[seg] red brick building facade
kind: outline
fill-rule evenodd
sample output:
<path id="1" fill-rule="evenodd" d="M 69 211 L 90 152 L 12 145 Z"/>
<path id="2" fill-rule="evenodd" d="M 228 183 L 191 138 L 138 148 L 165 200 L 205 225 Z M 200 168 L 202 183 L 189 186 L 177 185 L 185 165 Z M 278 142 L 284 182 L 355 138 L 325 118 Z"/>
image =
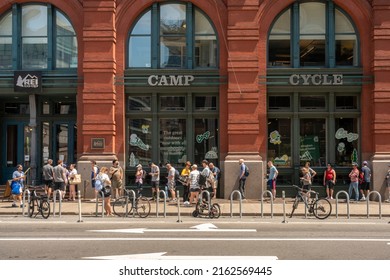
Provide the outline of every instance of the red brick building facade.
<path id="1" fill-rule="evenodd" d="M 320 186 L 326 163 L 331 162 L 337 169 L 339 186 L 345 187 L 352 161 L 368 161 L 373 172 L 372 189 L 384 194 L 384 176 L 390 161 L 390 119 L 387 107 L 390 103 L 389 71 L 390 5 L 386 0 L 335 0 L 331 1 L 255 0 L 159 1 L 148 0 L 66 1 L 55 0 L 34 2 L 22 0 L 0 2 L 0 28 L 11 31 L 0 33 L 0 56 L 3 60 L 0 72 L 0 89 L 2 130 L 1 181 L 5 181 L 16 164 L 21 162 L 33 168 L 32 178 L 39 180 L 41 167 L 47 158 L 62 159 L 69 162 L 77 162 L 84 179 L 89 179 L 90 160 L 97 160 L 100 165 L 108 165 L 117 157 L 126 170 L 126 186 L 131 184 L 135 163 L 154 161 L 161 164 L 168 160 L 181 169 L 186 159 L 198 163 L 206 157 L 222 169 L 219 196 L 227 198 L 237 184 L 238 160 L 243 157 L 252 171 L 247 181 L 247 196 L 257 199 L 266 188 L 264 179 L 268 160 L 272 160 L 279 170 L 278 185 L 288 187 L 299 182 L 299 169 L 303 162 L 310 161 L 318 174 L 314 186 Z M 12 82 L 18 70 L 42 72 L 42 90 L 34 92 L 16 92 Z M 36 24 L 40 22 L 48 27 L 43 36 L 38 30 L 28 34 L 30 21 Z M 64 38 L 74 37 L 73 52 L 68 53 L 69 46 L 60 40 L 64 28 Z M 46 15 L 44 19 L 37 19 L 29 10 L 28 5 Z M 46 51 L 44 55 L 32 53 L 35 46 Z M 30 59 L 45 60 L 44 64 L 26 63 Z M 50 130 L 51 138 L 45 142 L 45 129 Z M 30 132 L 27 151 L 25 128 Z M 9 141 L 15 141 L 14 152 L 10 151 Z M 62 104 L 76 108 L 70 112 Z M 29 110 L 23 112 L 24 103 Z"/>

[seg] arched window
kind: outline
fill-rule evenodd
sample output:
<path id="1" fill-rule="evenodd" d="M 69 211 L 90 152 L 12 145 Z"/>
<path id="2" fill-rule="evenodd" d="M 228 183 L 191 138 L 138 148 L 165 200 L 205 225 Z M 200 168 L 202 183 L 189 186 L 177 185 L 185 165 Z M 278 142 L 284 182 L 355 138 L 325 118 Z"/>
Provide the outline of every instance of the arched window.
<path id="1" fill-rule="evenodd" d="M 15 4 L 12 10 L 8 12 L 0 18 L 0 57 L 2 62 L 0 66 L 1 69 L 47 69 L 70 68 L 77 68 L 77 45 L 76 34 L 70 22 L 62 12 L 50 5 L 42 4 L 21 5 Z"/>
<path id="2" fill-rule="evenodd" d="M 218 49 L 216 35 L 215 31 L 209 19 L 198 8 L 193 7 L 191 3 L 182 4 L 176 3 L 162 4 L 156 3 L 141 16 L 134 25 L 129 35 L 128 68 L 176 68 L 181 69 L 185 68 L 189 69 L 198 68 L 217 68 L 217 55 Z"/>
<path id="3" fill-rule="evenodd" d="M 321 2 L 312 2 L 296 3 L 291 6 L 278 17 L 273 25 L 269 35 L 268 54 L 268 65 L 271 67 L 330 67 L 347 66 L 351 67 L 359 65 L 357 34 L 352 22 L 344 12 L 330 1 L 325 3 Z"/>

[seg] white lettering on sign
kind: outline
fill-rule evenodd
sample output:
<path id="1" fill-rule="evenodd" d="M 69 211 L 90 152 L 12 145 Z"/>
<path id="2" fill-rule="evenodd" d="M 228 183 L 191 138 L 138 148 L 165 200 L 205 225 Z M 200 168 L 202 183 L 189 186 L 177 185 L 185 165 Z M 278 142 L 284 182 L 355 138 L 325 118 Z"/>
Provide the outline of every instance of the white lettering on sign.
<path id="1" fill-rule="evenodd" d="M 148 84 L 151 86 L 189 86 L 192 81 L 194 81 L 195 77 L 191 75 L 164 75 L 158 76 L 160 75 L 152 75 L 148 77 Z"/>
<path id="2" fill-rule="evenodd" d="M 308 86 L 311 85 L 319 86 L 320 85 L 342 85 L 343 83 L 343 75 L 341 74 L 331 74 L 333 75 L 325 74 L 294 74 L 290 76 L 289 81 L 290 84 L 295 86 L 302 85 Z"/>

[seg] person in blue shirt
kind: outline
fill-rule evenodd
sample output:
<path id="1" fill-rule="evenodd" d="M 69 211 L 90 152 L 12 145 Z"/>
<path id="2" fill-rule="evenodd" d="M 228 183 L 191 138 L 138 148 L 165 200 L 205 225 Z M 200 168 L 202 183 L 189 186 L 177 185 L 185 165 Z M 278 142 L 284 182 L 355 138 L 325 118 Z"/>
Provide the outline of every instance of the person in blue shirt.
<path id="1" fill-rule="evenodd" d="M 17 207 L 16 202 L 16 200 L 19 201 L 21 209 L 23 207 L 22 198 L 22 194 L 24 185 L 24 181 L 26 177 L 24 172 L 23 171 L 23 166 L 20 164 L 18 164 L 16 168 L 18 169 L 14 171 L 12 177 L 12 181 L 15 182 L 19 183 L 19 190 L 16 190 L 12 189 L 13 198 L 13 202 L 12 207 Z"/>
<path id="2" fill-rule="evenodd" d="M 268 161 L 269 172 L 268 177 L 268 181 L 267 183 L 270 190 L 272 193 L 274 201 L 276 197 L 276 179 L 278 175 L 278 171 L 274 165 L 273 165 L 272 161 Z"/>

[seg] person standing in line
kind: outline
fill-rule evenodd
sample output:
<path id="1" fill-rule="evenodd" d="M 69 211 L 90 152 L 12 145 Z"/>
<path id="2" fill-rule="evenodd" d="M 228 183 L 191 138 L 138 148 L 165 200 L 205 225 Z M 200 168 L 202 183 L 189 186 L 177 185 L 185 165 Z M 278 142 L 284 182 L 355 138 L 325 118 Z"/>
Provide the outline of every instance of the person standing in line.
<path id="1" fill-rule="evenodd" d="M 135 181 L 137 189 L 137 197 L 142 191 L 142 186 L 144 182 L 145 174 L 144 175 L 145 171 L 143 169 L 141 164 L 139 164 L 136 166 Z"/>
<path id="2" fill-rule="evenodd" d="M 16 202 L 17 201 L 19 201 L 20 207 L 21 208 L 23 208 L 22 197 L 23 190 L 24 186 L 24 180 L 26 179 L 26 175 L 25 174 L 23 171 L 23 166 L 20 164 L 19 164 L 15 167 L 18 169 L 14 171 L 12 175 L 12 181 L 14 181 L 19 183 L 17 190 L 12 189 L 11 192 L 13 199 L 12 207 L 17 207 Z M 12 183 L 11 186 L 12 188 Z"/>
<path id="3" fill-rule="evenodd" d="M 157 199 L 159 196 L 159 192 L 160 192 L 159 188 L 160 178 L 160 170 L 158 166 L 153 162 L 150 162 L 149 165 L 151 169 L 151 172 L 148 174 L 152 177 L 151 178 L 152 194 L 154 199 Z"/>
<path id="4" fill-rule="evenodd" d="M 183 201 L 185 206 L 187 206 L 190 204 L 188 200 L 189 200 L 190 190 L 189 192 L 190 186 L 189 177 L 191 170 L 191 162 L 187 160 L 186 165 L 182 170 L 180 175 L 181 175 L 182 182 L 183 186 Z"/>
<path id="5" fill-rule="evenodd" d="M 210 172 L 209 164 L 207 160 L 203 160 L 202 163 L 202 165 L 203 169 L 201 173 L 206 179 L 205 186 L 204 186 L 206 190 L 210 190 L 208 189 L 212 188 L 212 185 L 209 180 L 211 171 Z"/>
<path id="6" fill-rule="evenodd" d="M 309 191 L 311 190 L 312 182 L 312 177 L 311 173 L 307 167 L 303 167 L 302 170 L 303 177 L 301 177 L 302 184 L 302 188 L 305 190 Z"/>
<path id="7" fill-rule="evenodd" d="M 122 168 L 119 164 L 119 161 L 115 159 L 115 160 L 112 161 L 112 166 L 110 167 L 109 174 L 111 181 L 111 187 L 112 193 L 115 199 L 117 199 L 121 196 L 123 195 L 123 175 L 124 173 Z"/>
<path id="8" fill-rule="evenodd" d="M 91 161 L 91 185 L 94 190 L 95 195 L 94 199 L 90 200 L 93 202 L 96 202 L 98 193 L 101 190 L 97 190 L 95 186 L 96 178 L 99 172 L 99 167 L 98 169 L 96 161 L 92 160 Z"/>
<path id="9" fill-rule="evenodd" d="M 211 162 L 209 164 L 210 171 L 213 173 L 214 177 L 214 183 L 212 187 L 213 191 L 212 196 L 212 198 L 216 198 L 217 193 L 218 183 L 220 175 L 220 169 L 217 167 Z"/>
<path id="10" fill-rule="evenodd" d="M 314 170 L 310 167 L 310 163 L 308 160 L 305 164 L 305 168 L 306 168 L 308 169 L 310 173 L 311 180 L 313 183 L 314 178 L 316 175 L 317 174 L 315 170 Z"/>
<path id="11" fill-rule="evenodd" d="M 60 194 L 62 199 L 63 197 L 64 192 L 65 194 L 65 189 L 67 182 L 67 175 L 66 177 L 67 172 L 66 168 L 63 167 L 63 162 L 62 160 L 58 160 L 57 164 L 53 169 L 54 186 L 53 191 L 60 190 Z"/>
<path id="12" fill-rule="evenodd" d="M 48 198 L 49 200 L 52 192 L 53 182 L 53 167 L 52 165 L 53 161 L 52 159 L 48 159 L 46 164 L 42 167 L 43 178 L 45 187 L 44 186 L 46 195 L 47 194 Z"/>
<path id="13" fill-rule="evenodd" d="M 191 204 L 195 204 L 197 203 L 200 191 L 200 187 L 198 183 L 198 179 L 200 175 L 199 171 L 197 169 L 197 165 L 195 164 L 193 164 L 191 168 L 192 170 L 190 173 L 189 178 L 190 186 L 190 190 L 189 207 Z"/>
<path id="14" fill-rule="evenodd" d="M 240 170 L 239 177 L 239 190 L 241 194 L 242 199 L 245 199 L 245 186 L 247 177 L 245 175 L 246 165 L 244 163 L 244 159 L 239 159 Z"/>
<path id="15" fill-rule="evenodd" d="M 385 202 L 390 203 L 390 164 L 388 165 L 389 169 L 388 170 L 385 179 L 386 177 L 386 183 L 387 187 L 388 197 L 385 201 Z"/>
<path id="16" fill-rule="evenodd" d="M 361 200 L 364 201 L 367 199 L 370 191 L 370 187 L 371 171 L 369 167 L 367 166 L 369 162 L 365 161 L 364 160 L 363 165 L 361 172 L 363 173 L 364 179 L 360 186 Z"/>
<path id="17" fill-rule="evenodd" d="M 355 162 L 352 163 L 353 168 L 349 174 L 349 177 L 351 181 L 349 187 L 349 196 L 351 199 L 353 191 L 355 192 L 355 201 L 357 202 L 359 199 L 359 192 L 358 187 L 359 181 L 358 183 L 359 175 L 358 164 Z"/>
<path id="18" fill-rule="evenodd" d="M 272 161 L 268 161 L 267 166 L 268 164 L 269 169 L 268 182 L 268 186 L 271 192 L 272 192 L 273 198 L 275 201 L 276 197 L 276 180 L 278 175 L 278 171 L 276 167 L 273 165 Z"/>
<path id="19" fill-rule="evenodd" d="M 78 174 L 76 167 L 75 169 L 75 164 L 70 164 L 69 169 L 69 176 L 68 174 L 69 182 L 69 201 L 75 201 L 76 199 L 76 185 L 70 183 L 71 180 L 69 179 L 74 179 L 76 174 Z"/>
<path id="20" fill-rule="evenodd" d="M 334 169 L 332 167 L 330 163 L 327 164 L 327 169 L 325 170 L 323 180 L 323 184 L 326 189 L 327 199 L 333 199 L 333 196 L 334 188 L 336 180 L 336 173 Z"/>
<path id="21" fill-rule="evenodd" d="M 108 172 L 109 171 L 107 167 L 103 166 L 100 170 L 100 171 L 96 177 L 96 180 L 99 180 L 102 187 L 100 191 L 99 192 L 103 198 L 103 194 L 104 196 L 104 201 L 105 215 L 108 216 L 114 216 L 112 212 L 111 199 L 112 191 L 111 184 L 111 180 L 109 179 Z"/>
<path id="22" fill-rule="evenodd" d="M 166 167 L 168 172 L 168 188 L 171 194 L 172 200 L 170 201 L 174 202 L 177 202 L 176 194 L 175 189 L 175 173 L 176 171 L 174 167 L 169 163 L 165 165 L 167 166 Z"/>

